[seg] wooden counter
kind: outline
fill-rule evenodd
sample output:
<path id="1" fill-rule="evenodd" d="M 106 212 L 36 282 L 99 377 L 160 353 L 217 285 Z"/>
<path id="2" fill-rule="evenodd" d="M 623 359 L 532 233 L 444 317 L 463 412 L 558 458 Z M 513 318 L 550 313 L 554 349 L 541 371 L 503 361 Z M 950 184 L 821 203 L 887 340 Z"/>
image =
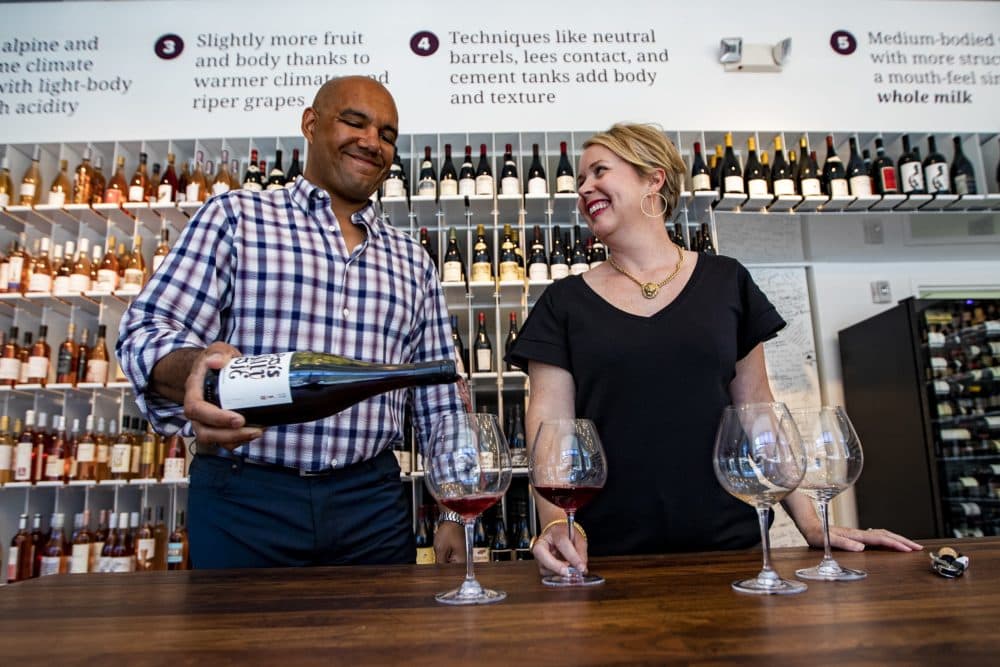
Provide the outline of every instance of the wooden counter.
<path id="1" fill-rule="evenodd" d="M 0 654 L 4 665 L 47 664 L 353 665 L 362 664 L 502 665 L 711 663 L 840 665 L 853 664 L 996 664 L 1000 650 L 1000 537 L 969 541 L 927 542 L 929 548 L 951 543 L 971 558 L 971 567 L 960 579 L 948 580 L 931 572 L 926 551 L 905 554 L 877 551 L 836 554 L 842 565 L 868 570 L 867 580 L 847 583 L 810 582 L 806 593 L 790 596 L 750 596 L 731 591 L 730 581 L 759 571 L 759 551 L 595 559 L 591 569 L 607 577 L 605 586 L 571 590 L 543 587 L 533 562 L 490 564 L 476 567 L 481 583 L 508 591 L 507 600 L 489 606 L 453 607 L 435 603 L 432 595 L 460 583 L 464 566 L 416 566 L 174 572 L 46 577 L 0 588 Z M 818 562 L 822 553 L 804 548 L 775 549 L 774 565 L 783 576 Z"/>

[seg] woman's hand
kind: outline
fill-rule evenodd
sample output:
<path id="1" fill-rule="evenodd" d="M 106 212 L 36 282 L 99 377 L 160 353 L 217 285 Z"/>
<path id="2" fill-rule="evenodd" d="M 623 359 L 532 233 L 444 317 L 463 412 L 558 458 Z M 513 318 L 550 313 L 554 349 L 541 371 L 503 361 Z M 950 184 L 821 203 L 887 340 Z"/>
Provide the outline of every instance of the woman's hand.
<path id="1" fill-rule="evenodd" d="M 555 574 L 562 576 L 568 576 L 570 567 L 574 568 L 583 575 L 587 572 L 587 540 L 579 530 L 573 530 L 573 542 L 570 541 L 566 522 L 559 522 L 548 526 L 535 540 L 532 549 L 532 553 L 538 564 L 540 573 L 544 576 Z"/>
<path id="2" fill-rule="evenodd" d="M 922 545 L 900 535 L 884 529 L 861 529 L 830 526 L 830 542 L 832 548 L 855 552 L 862 551 L 869 546 L 904 552 L 914 551 L 923 549 Z M 811 547 L 823 548 L 824 544 L 821 525 L 817 530 L 810 530 L 804 536 Z"/>

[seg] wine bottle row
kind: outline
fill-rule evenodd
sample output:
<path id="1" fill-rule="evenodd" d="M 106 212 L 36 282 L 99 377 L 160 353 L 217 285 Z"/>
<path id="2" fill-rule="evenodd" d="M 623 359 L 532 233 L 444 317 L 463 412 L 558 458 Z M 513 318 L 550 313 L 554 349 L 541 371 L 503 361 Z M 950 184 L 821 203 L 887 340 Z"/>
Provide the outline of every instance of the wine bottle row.
<path id="1" fill-rule="evenodd" d="M 532 536 L 526 501 L 520 498 L 512 504 L 512 509 L 509 513 L 510 520 L 505 520 L 503 508 L 496 506 L 477 517 L 474 529 L 473 554 L 473 562 L 501 562 L 519 560 L 533 560 L 530 548 Z M 418 510 L 415 537 L 417 548 L 417 564 L 435 564 L 433 540 L 436 523 L 437 506 L 432 504 L 420 505 Z"/>
<path id="2" fill-rule="evenodd" d="M 98 526 L 92 527 L 90 511 L 75 513 L 71 532 L 64 514 L 58 512 L 51 515 L 48 532 L 42 530 L 42 514 L 34 513 L 29 530 L 28 514 L 20 514 L 18 529 L 9 542 L 6 579 L 9 584 L 37 577 L 65 574 L 118 573 L 141 571 L 189 569 L 189 550 L 183 510 L 178 511 L 173 528 L 169 530 L 164 521 L 164 508 L 159 506 L 154 521 L 151 506 L 143 509 L 141 523 L 139 512 L 115 512 L 109 509 L 100 510 Z"/>
<path id="3" fill-rule="evenodd" d="M 16 418 L 12 425 L 8 415 L 0 416 L 0 484 L 45 482 L 66 484 L 81 481 L 122 483 L 133 480 L 161 480 L 167 482 L 182 481 L 186 475 L 188 459 L 184 440 L 178 435 L 164 437 L 154 432 L 149 424 L 137 417 L 124 415 L 119 429 L 116 421 L 88 414 L 82 428 L 78 417 L 69 422 L 63 414 L 54 415 L 49 429 L 49 413 L 30 409 L 25 412 L 24 419 Z"/>
<path id="4" fill-rule="evenodd" d="M 25 385 L 38 385 L 44 387 L 52 382 L 75 387 L 83 383 L 105 385 L 108 380 L 110 362 L 106 339 L 106 325 L 98 325 L 95 339 L 91 343 L 90 333 L 86 328 L 82 330 L 78 342 L 75 338 L 75 324 L 69 323 L 66 338 L 54 352 L 47 340 L 48 328 L 45 324 L 39 326 L 37 339 L 33 339 L 31 331 L 25 331 L 22 344 L 18 344 L 19 327 L 13 325 L 8 332 L 0 331 L 0 385 L 14 388 Z"/>

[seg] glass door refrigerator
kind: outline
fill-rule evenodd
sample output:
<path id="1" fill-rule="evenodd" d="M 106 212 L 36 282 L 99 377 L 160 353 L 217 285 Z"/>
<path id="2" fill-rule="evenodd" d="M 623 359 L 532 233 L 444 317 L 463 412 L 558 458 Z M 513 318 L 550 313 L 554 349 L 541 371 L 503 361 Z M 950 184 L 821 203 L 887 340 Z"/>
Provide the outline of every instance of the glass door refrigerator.
<path id="1" fill-rule="evenodd" d="M 918 299 L 910 298 L 884 312 L 838 332 L 846 407 L 860 437 L 864 451 L 864 469 L 855 487 L 860 525 L 887 528 L 915 539 L 937 537 L 967 537 L 1000 535 L 1000 299 Z"/>

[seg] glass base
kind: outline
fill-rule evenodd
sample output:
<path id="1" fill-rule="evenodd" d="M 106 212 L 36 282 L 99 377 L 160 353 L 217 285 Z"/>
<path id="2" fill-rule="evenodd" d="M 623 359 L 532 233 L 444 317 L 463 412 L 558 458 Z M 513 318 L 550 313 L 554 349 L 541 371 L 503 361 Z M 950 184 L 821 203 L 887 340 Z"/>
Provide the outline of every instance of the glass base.
<path id="1" fill-rule="evenodd" d="M 434 599 L 440 603 L 456 605 L 488 604 L 501 601 L 506 598 L 506 592 L 482 588 L 476 580 L 465 581 L 460 587 L 447 592 L 437 594 Z"/>
<path id="2" fill-rule="evenodd" d="M 557 587 L 574 587 L 599 585 L 605 583 L 605 579 L 599 575 L 574 573 L 566 576 L 558 575 L 550 575 L 542 578 L 542 583 L 548 586 Z"/>
<path id="3" fill-rule="evenodd" d="M 860 570 L 845 568 L 839 566 L 831 567 L 822 565 L 814 567 L 801 569 L 795 571 L 796 576 L 802 579 L 821 581 L 854 581 L 863 579 L 867 577 L 867 572 Z"/>
<path id="4" fill-rule="evenodd" d="M 806 584 L 792 580 L 780 579 L 781 578 L 763 580 L 759 578 L 750 578 L 752 579 L 739 580 L 732 582 L 732 586 L 733 590 L 743 593 L 763 595 L 782 594 L 794 594 L 804 592 L 807 588 Z"/>

